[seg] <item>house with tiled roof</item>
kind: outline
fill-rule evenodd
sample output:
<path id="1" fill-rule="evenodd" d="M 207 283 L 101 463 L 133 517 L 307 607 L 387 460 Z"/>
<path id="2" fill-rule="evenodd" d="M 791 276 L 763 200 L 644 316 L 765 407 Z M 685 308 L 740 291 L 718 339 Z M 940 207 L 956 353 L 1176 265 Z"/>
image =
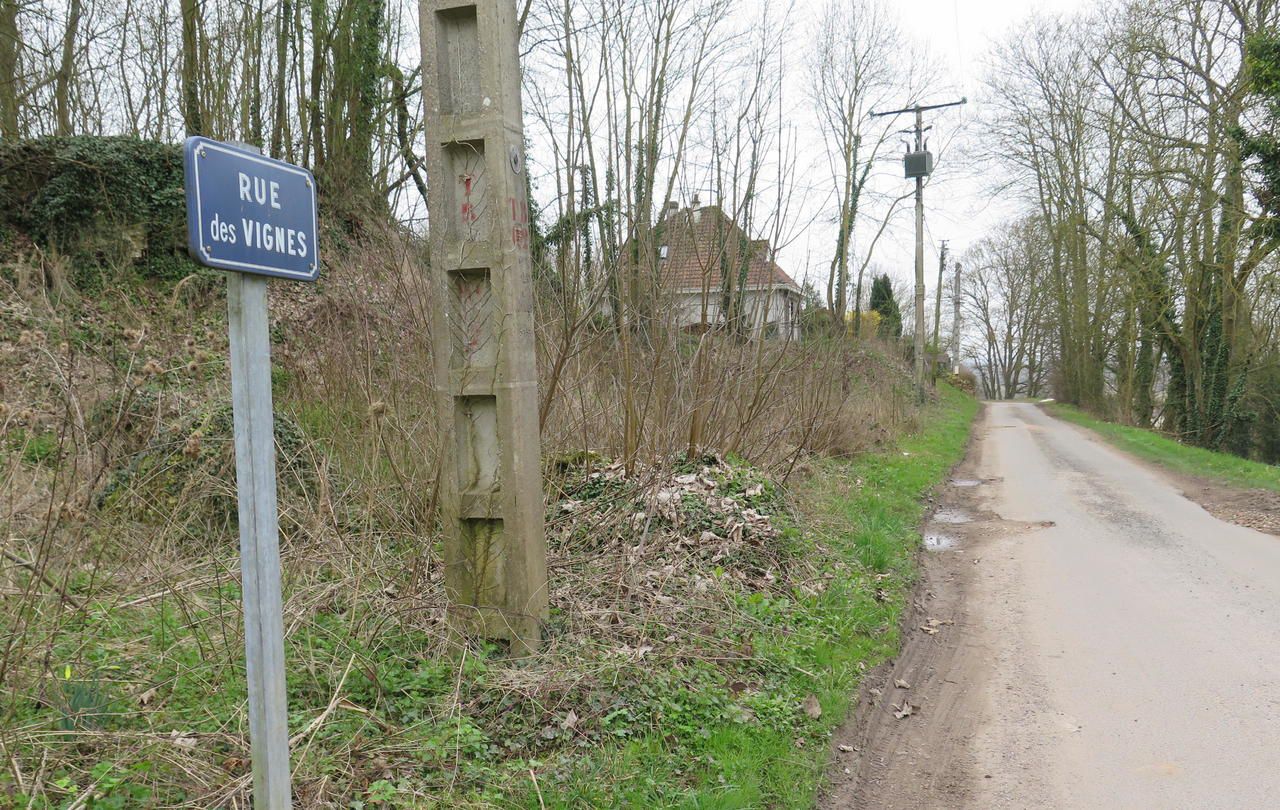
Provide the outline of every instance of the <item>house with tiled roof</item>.
<path id="1" fill-rule="evenodd" d="M 668 204 L 655 231 L 660 294 L 676 326 L 693 332 L 725 326 L 725 301 L 741 301 L 740 315 L 753 336 L 797 340 L 800 336 L 801 287 L 776 263 L 776 252 L 767 239 L 753 240 L 734 220 L 717 206 L 700 206 L 695 198 L 690 206 L 682 209 L 677 203 Z"/>

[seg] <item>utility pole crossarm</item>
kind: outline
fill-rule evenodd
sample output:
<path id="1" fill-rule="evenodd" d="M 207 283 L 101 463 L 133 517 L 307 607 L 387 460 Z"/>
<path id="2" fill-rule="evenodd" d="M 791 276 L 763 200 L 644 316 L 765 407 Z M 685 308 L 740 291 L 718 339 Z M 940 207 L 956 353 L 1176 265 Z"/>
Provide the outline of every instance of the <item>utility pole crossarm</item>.
<path id="1" fill-rule="evenodd" d="M 962 105 L 967 103 L 967 97 L 963 97 L 958 101 L 929 105 L 920 105 L 894 110 L 879 112 L 871 111 L 868 116 L 875 117 L 879 117 L 911 113 L 921 113 L 932 110 L 945 108 Z"/>

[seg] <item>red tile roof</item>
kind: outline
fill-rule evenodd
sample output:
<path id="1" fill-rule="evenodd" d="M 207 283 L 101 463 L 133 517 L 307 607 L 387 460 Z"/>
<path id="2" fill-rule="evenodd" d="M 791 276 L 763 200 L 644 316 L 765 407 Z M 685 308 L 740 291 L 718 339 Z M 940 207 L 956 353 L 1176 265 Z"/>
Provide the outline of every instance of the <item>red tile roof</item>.
<path id="1" fill-rule="evenodd" d="M 697 292 L 721 287 L 722 262 L 735 269 L 745 242 L 749 260 L 746 289 L 788 288 L 799 292 L 799 285 L 774 261 L 768 240 L 751 240 L 739 226 L 716 206 L 707 206 L 696 209 L 668 209 L 658 231 L 658 246 L 663 289 L 668 292 Z M 661 258 L 664 246 L 666 251 L 665 259 Z"/>

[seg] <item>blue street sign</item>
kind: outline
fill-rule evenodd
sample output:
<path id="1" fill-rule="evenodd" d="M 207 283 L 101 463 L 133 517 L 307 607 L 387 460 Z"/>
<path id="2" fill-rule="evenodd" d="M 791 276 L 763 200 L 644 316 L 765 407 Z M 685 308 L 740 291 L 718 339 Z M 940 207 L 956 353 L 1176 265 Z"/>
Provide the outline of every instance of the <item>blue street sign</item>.
<path id="1" fill-rule="evenodd" d="M 306 169 L 233 146 L 197 136 L 186 139 L 184 153 L 187 212 L 190 255 L 200 263 L 213 268 L 314 282 L 319 271 L 317 212 L 314 177 Z"/>

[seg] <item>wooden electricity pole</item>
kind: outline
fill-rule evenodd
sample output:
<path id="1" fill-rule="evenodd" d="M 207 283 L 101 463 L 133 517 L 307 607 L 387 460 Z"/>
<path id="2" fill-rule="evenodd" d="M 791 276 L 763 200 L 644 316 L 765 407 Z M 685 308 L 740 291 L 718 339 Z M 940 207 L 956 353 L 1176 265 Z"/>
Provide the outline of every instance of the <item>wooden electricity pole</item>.
<path id="1" fill-rule="evenodd" d="M 953 325 L 950 343 L 953 369 L 953 373 L 958 375 L 960 371 L 960 362 L 961 294 L 961 264 L 957 261 L 954 266 L 953 307 Z"/>
<path id="2" fill-rule="evenodd" d="M 511 640 L 513 651 L 530 651 L 538 646 L 548 604 L 533 318 L 532 278 L 521 103 L 517 5 L 509 0 L 419 0 L 428 184 L 429 238 L 435 385 L 441 424 L 439 483 L 450 621 L 457 630 Z"/>
<path id="3" fill-rule="evenodd" d="M 926 328 L 925 321 L 925 294 L 923 237 L 924 209 L 923 189 L 925 178 L 931 174 L 933 167 L 932 154 L 925 149 L 923 117 L 925 111 L 967 104 L 967 99 L 963 98 L 959 101 L 932 105 L 919 105 L 891 111 L 870 113 L 871 117 L 892 116 L 913 112 L 915 120 L 914 128 L 908 131 L 914 134 L 914 151 L 904 156 L 904 168 L 907 177 L 915 179 L 915 220 L 916 224 L 914 312 L 915 316 L 914 351 L 914 373 L 918 401 L 923 403 L 926 397 L 924 352 Z"/>

